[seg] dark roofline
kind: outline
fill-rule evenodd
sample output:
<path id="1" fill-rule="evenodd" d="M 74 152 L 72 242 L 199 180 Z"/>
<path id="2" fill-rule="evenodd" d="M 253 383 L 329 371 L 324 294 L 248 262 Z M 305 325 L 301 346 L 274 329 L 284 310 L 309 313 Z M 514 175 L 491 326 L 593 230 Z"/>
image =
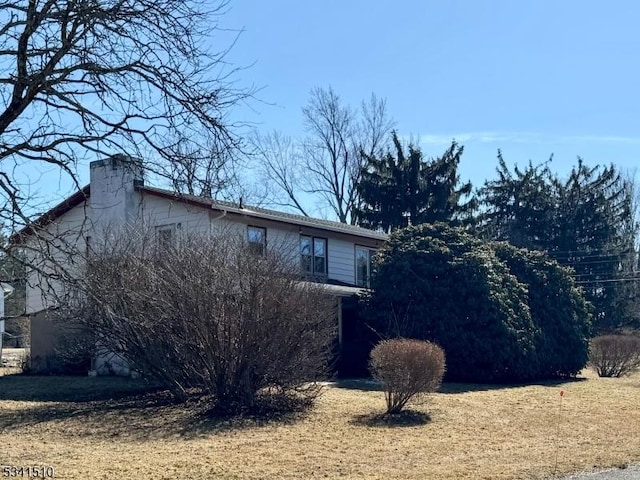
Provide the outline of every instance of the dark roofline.
<path id="1" fill-rule="evenodd" d="M 80 190 L 76 192 L 55 206 L 32 222 L 10 236 L 9 241 L 10 244 L 19 244 L 23 240 L 25 236 L 32 234 L 36 228 L 42 228 L 50 224 L 58 218 L 63 215 L 90 197 L 90 185 L 87 185 Z"/>
<path id="2" fill-rule="evenodd" d="M 138 191 L 199 207 L 231 212 L 240 215 L 270 220 L 295 225 L 312 227 L 318 229 L 383 241 L 387 239 L 387 234 L 363 228 L 336 222 L 255 207 L 246 207 L 242 208 L 234 203 L 190 195 L 182 194 L 167 190 L 136 184 L 134 188 Z M 31 223 L 9 237 L 10 244 L 19 244 L 27 236 L 32 234 L 36 228 L 42 228 L 48 225 L 90 197 L 90 184 L 86 186 L 58 204 Z"/>
<path id="3" fill-rule="evenodd" d="M 338 222 L 325 220 L 256 207 L 247 206 L 243 207 L 229 202 L 190 195 L 177 193 L 172 191 L 141 185 L 136 185 L 136 190 L 144 192 L 164 198 L 177 201 L 196 206 L 230 212 L 235 214 L 301 226 L 313 227 L 317 229 L 384 241 L 388 238 L 388 234 Z"/>

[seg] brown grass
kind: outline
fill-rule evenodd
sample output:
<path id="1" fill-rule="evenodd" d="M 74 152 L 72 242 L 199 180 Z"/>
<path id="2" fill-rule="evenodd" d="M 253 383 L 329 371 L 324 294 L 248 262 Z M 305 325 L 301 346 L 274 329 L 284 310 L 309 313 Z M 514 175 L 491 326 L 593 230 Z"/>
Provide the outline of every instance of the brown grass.
<path id="1" fill-rule="evenodd" d="M 383 393 L 354 388 L 365 384 L 354 383 L 348 388 L 329 387 L 310 413 L 273 421 L 242 420 L 220 421 L 204 420 L 197 405 L 172 406 L 163 392 L 139 394 L 140 383 L 118 379 L 90 378 L 0 377 L 0 465 L 54 465 L 57 478 L 78 479 L 145 478 L 163 479 L 184 478 L 255 479 L 272 478 L 297 479 L 313 478 L 414 479 L 541 479 L 596 467 L 621 466 L 640 461 L 640 375 L 619 379 L 600 379 L 588 371 L 584 381 L 544 385 L 505 387 L 447 384 L 425 404 L 395 422 L 376 415 L 384 411 Z M 561 409 L 560 389 L 565 392 Z"/>

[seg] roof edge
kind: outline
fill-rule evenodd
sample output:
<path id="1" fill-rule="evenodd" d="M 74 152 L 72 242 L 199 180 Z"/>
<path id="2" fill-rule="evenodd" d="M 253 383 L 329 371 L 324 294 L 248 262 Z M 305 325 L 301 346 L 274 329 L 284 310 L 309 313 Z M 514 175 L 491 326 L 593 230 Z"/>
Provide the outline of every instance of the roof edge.
<path id="1" fill-rule="evenodd" d="M 90 194 L 90 185 L 87 185 L 82 188 L 43 214 L 35 220 L 11 235 L 9 238 L 9 244 L 19 244 L 28 236 L 34 233 L 35 229 L 44 227 L 50 224 L 58 218 L 63 215 L 89 198 Z"/>
<path id="2" fill-rule="evenodd" d="M 305 217 L 310 220 L 300 220 L 295 218 L 279 216 L 277 213 L 272 214 L 239 207 L 219 203 L 214 199 L 203 199 L 201 200 L 194 196 L 187 197 L 175 192 L 142 185 L 136 185 L 136 190 L 141 191 L 164 198 L 172 199 L 193 205 L 225 211 L 241 215 L 270 220 L 283 223 L 301 226 L 305 226 L 333 232 L 376 240 L 385 241 L 388 237 L 386 234 L 359 227 L 359 231 L 343 229 L 338 226 L 334 227 L 323 223 L 315 223 L 313 217 Z"/>

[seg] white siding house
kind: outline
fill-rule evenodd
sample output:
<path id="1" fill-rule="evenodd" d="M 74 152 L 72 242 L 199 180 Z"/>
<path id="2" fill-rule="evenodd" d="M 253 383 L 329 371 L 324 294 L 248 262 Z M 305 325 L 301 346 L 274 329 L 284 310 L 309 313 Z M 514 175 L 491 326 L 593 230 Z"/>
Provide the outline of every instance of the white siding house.
<path id="1" fill-rule="evenodd" d="M 369 280 L 363 272 L 368 271 L 366 266 L 356 264 L 356 249 L 376 250 L 386 239 L 386 234 L 330 221 L 177 193 L 144 185 L 141 163 L 120 155 L 108 159 L 92 162 L 90 166 L 90 184 L 45 214 L 31 227 L 13 235 L 11 241 L 22 245 L 35 256 L 45 243 L 39 239 L 61 238 L 65 240 L 54 255 L 59 262 L 73 262 L 73 251 L 83 252 L 108 232 L 132 225 L 155 230 L 159 238 L 169 239 L 179 232 L 214 233 L 218 231 L 233 231 L 256 241 L 264 241 L 265 248 L 276 248 L 287 256 L 315 281 L 323 281 L 334 286 L 332 290 L 338 296 L 352 295 Z M 32 367 L 37 369 L 40 363 L 45 370 L 53 351 L 52 342 L 53 328 L 45 312 L 56 304 L 51 293 L 60 286 L 34 271 L 29 274 L 26 293 L 27 313 L 32 316 Z"/>

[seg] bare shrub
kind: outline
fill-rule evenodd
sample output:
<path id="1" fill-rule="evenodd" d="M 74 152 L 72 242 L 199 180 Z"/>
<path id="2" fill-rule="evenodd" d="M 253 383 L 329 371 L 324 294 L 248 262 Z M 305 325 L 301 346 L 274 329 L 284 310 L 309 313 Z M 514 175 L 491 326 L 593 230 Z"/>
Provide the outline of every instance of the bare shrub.
<path id="1" fill-rule="evenodd" d="M 60 363 L 59 369 L 61 373 L 68 375 L 86 375 L 91 368 L 91 363 L 97 352 L 97 340 L 93 331 L 84 325 L 80 325 L 76 322 L 68 322 L 68 319 L 54 314 L 53 320 L 58 327 L 58 329 L 54 346 L 56 357 Z"/>
<path id="2" fill-rule="evenodd" d="M 433 342 L 408 339 L 391 339 L 382 341 L 375 346 L 370 355 L 370 369 L 373 377 L 381 382 L 384 387 L 388 414 L 399 414 L 409 401 L 420 395 L 435 391 L 439 386 L 445 373 L 445 355 L 443 349 Z"/>
<path id="3" fill-rule="evenodd" d="M 589 363 L 595 369 L 600 377 L 619 377 L 632 374 L 640 369 L 640 337 L 632 335 L 606 335 L 596 337 L 591 341 Z"/>
<path id="4" fill-rule="evenodd" d="M 160 382 L 182 401 L 193 394 L 211 396 L 215 409 L 229 414 L 252 409 L 263 396 L 311 401 L 320 389 L 314 381 L 324 377 L 337 324 L 335 313 L 336 302 L 321 285 L 301 281 L 298 267 L 277 254 L 277 248 L 269 248 L 262 256 L 249 249 L 245 242 L 233 236 L 183 236 L 175 246 L 160 246 L 151 238 L 128 234 L 109 240 L 88 258 L 87 273 L 67 302 L 67 314 L 94 332 L 101 348 L 117 354 L 128 361 L 132 368 Z"/>

